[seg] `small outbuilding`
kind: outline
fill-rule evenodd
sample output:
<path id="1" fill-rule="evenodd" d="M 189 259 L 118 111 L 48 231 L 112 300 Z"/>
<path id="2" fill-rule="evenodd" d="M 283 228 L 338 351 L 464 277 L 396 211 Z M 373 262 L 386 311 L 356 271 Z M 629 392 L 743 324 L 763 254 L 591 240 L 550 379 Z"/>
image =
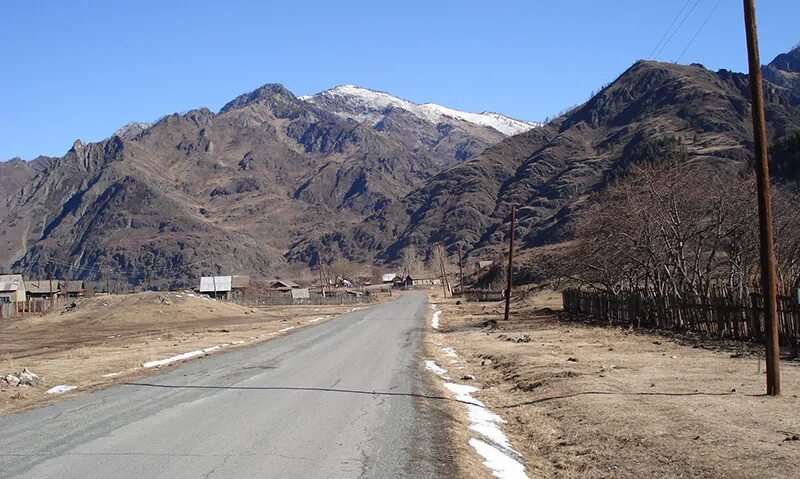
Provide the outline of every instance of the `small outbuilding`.
<path id="1" fill-rule="evenodd" d="M 291 296 L 294 299 L 309 299 L 310 297 L 310 292 L 308 288 L 301 288 L 297 287 L 299 288 L 294 288 L 290 290 Z"/>
<path id="2" fill-rule="evenodd" d="M 41 279 L 29 280 L 25 281 L 25 287 L 28 300 L 29 299 L 40 298 L 38 299 L 44 298 L 57 297 L 61 295 L 61 284 L 64 283 L 57 280 Z"/>
<path id="3" fill-rule="evenodd" d="M 476 266 L 476 271 L 479 271 L 490 268 L 494 263 L 493 261 L 478 261 L 475 266 Z"/>
<path id="4" fill-rule="evenodd" d="M 85 282 L 80 280 L 76 280 L 72 281 L 65 281 L 63 290 L 65 291 L 66 297 L 70 298 L 85 297 L 87 291 Z"/>
<path id="5" fill-rule="evenodd" d="M 382 282 L 385 283 L 393 283 L 398 274 L 395 273 L 384 273 L 382 276 Z"/>
<path id="6" fill-rule="evenodd" d="M 300 288 L 300 285 L 290 280 L 285 280 L 277 279 L 270 282 L 269 288 L 275 290 L 284 292 L 288 292 L 294 289 Z"/>
<path id="7" fill-rule="evenodd" d="M 0 275 L 0 302 L 5 303 L 17 303 L 26 301 L 26 287 L 22 275 L 18 274 L 10 274 L 8 275 Z"/>

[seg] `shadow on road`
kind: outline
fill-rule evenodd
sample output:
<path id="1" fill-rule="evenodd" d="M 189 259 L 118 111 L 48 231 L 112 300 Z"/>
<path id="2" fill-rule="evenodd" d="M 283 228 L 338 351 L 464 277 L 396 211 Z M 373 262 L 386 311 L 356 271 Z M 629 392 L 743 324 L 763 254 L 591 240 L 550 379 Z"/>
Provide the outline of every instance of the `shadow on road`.
<path id="1" fill-rule="evenodd" d="M 179 389 L 220 390 L 261 391 L 301 391 L 322 392 L 384 396 L 399 396 L 433 400 L 448 401 L 481 407 L 485 407 L 478 403 L 440 396 L 434 396 L 415 393 L 384 391 L 374 391 L 312 387 L 259 386 L 218 386 L 196 385 L 178 385 L 164 384 L 142 383 L 120 383 L 121 386 L 147 387 L 154 388 Z"/>

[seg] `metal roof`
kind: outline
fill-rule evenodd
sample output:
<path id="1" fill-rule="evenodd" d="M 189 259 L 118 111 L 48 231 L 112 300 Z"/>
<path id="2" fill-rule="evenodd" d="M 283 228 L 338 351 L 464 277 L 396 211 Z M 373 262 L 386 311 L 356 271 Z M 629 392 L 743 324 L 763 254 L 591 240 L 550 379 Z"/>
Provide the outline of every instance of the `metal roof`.
<path id="1" fill-rule="evenodd" d="M 45 293 L 58 292 L 60 289 L 60 283 L 57 279 L 52 280 L 52 292 L 50 286 L 51 283 L 49 279 L 39 279 L 37 280 L 29 280 L 25 281 L 26 288 L 27 292 L 32 293 Z"/>
<path id="2" fill-rule="evenodd" d="M 207 277 L 201 277 L 200 286 L 200 293 L 217 292 L 226 292 L 231 291 L 232 285 L 232 276 L 219 276 Z"/>
<path id="3" fill-rule="evenodd" d="M 22 275 L 16 274 L 9 275 L 0 275 L 0 291 L 16 291 L 22 288 L 24 292 L 24 283 Z"/>

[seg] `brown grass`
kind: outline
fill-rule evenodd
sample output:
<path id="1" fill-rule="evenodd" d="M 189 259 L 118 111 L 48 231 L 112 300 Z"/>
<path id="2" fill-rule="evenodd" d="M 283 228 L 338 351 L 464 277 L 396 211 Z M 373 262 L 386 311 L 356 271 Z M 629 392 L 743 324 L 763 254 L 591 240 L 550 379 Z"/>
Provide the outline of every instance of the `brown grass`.
<path id="1" fill-rule="evenodd" d="M 442 307 L 441 332 L 427 335 L 428 352 L 442 367 L 477 377 L 473 384 L 483 389 L 474 395 L 509 421 L 503 428 L 517 450 L 524 454 L 530 477 L 580 478 L 585 477 L 691 477 L 702 478 L 792 477 L 800 467 L 800 441 L 790 439 L 800 433 L 800 368 L 797 363 L 783 362 L 783 397 L 775 398 L 763 397 L 764 375 L 757 356 L 740 356 L 713 343 L 691 344 L 654 335 L 559 321 L 553 311 L 560 304 L 558 294 L 537 294 L 514 304 L 512 320 L 491 330 L 481 326 L 486 320 L 502 318 L 502 304 L 465 303 L 457 306 L 453 300 L 431 299 Z M 440 349 L 445 346 L 453 347 L 459 355 L 455 364 Z M 467 438 L 463 434 L 456 438 L 466 454 L 476 455 L 465 446 Z M 484 477 L 486 469 L 464 473 L 468 477 Z"/>

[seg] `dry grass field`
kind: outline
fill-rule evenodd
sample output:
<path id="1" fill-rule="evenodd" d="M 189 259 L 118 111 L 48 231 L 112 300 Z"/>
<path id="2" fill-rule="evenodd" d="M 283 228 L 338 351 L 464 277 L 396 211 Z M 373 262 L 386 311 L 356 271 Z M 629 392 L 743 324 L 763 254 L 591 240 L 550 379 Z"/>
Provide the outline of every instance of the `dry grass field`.
<path id="1" fill-rule="evenodd" d="M 429 300 L 441 309 L 440 331 L 427 334 L 426 352 L 458 382 L 480 388 L 473 396 L 508 421 L 502 427 L 513 447 L 524 455 L 529 477 L 703 478 L 794 477 L 800 469 L 800 363 L 783 361 L 783 397 L 764 397 L 764 366 L 754 346 L 737 351 L 712 342 L 701 343 L 625 330 L 559 321 L 560 296 L 551 292 L 540 293 L 514 303 L 512 319 L 507 323 L 502 322 L 502 303 L 462 303 L 437 297 L 440 292 L 433 291 Z M 453 427 L 456 446 L 473 458 L 462 463 L 462 477 L 489 477 L 488 469 L 478 466 L 481 460 L 466 444 L 471 434 L 465 427 Z M 465 422 L 463 406 L 451 404 L 454 422 Z M 452 348 L 457 356 L 448 355 L 442 348 Z M 476 379 L 461 379 L 468 374 Z"/>
<path id="2" fill-rule="evenodd" d="M 275 306 L 251 308 L 217 301 L 187 293 L 155 293 L 150 292 L 125 295 L 101 296 L 76 300 L 76 307 L 65 306 L 45 315 L 0 321 L 0 376 L 26 368 L 44 378 L 45 384 L 39 387 L 17 387 L 0 389 L 0 415 L 26 410 L 57 399 L 148 373 L 158 368 L 142 368 L 143 363 L 167 358 L 184 353 L 219 346 L 214 352 L 249 345 L 321 323 L 341 314 L 363 306 L 353 305 L 321 306 Z M 56 385 L 75 385 L 77 389 L 66 394 L 46 394 L 47 390 Z"/>

